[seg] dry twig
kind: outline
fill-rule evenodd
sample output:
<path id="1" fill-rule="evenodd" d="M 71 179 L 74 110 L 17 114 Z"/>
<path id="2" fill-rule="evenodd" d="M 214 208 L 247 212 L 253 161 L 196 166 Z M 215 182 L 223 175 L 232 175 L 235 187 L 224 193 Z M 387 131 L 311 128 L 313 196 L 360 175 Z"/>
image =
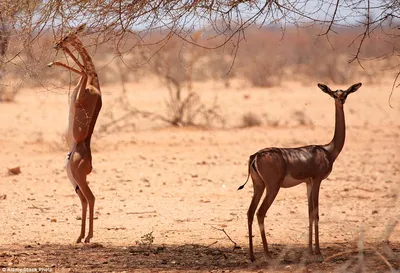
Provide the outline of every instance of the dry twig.
<path id="1" fill-rule="evenodd" d="M 214 227 L 212 227 L 216 230 L 223 232 L 227 237 L 234 245 L 233 249 L 241 249 L 241 247 L 234 241 L 232 239 L 223 228 L 221 229 Z"/>

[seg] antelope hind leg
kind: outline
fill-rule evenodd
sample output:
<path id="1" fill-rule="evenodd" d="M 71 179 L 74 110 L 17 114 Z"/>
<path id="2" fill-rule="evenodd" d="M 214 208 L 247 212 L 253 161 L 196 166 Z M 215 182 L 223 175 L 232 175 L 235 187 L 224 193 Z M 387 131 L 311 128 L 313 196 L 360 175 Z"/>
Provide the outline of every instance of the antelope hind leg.
<path id="1" fill-rule="evenodd" d="M 75 153 L 71 156 L 71 170 L 78 186 L 80 192 L 86 201 L 89 206 L 89 231 L 88 235 L 85 240 L 86 243 L 90 242 L 90 240 L 93 236 L 93 230 L 94 208 L 95 198 L 91 190 L 88 185 L 86 178 L 91 169 L 90 159 L 90 155 L 88 151 L 84 142 L 81 142 L 77 144 Z M 84 209 L 84 202 L 82 202 L 82 209 Z M 84 216 L 84 210 L 81 215 Z M 82 219 L 82 226 L 83 224 L 84 219 Z"/>

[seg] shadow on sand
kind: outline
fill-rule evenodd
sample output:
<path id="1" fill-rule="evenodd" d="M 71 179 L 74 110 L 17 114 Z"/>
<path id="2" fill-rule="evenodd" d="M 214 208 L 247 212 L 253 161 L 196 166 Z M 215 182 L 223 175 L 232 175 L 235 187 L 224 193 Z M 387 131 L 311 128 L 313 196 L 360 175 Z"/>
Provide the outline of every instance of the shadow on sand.
<path id="1" fill-rule="evenodd" d="M 257 260 L 252 264 L 248 259 L 247 249 L 194 245 L 153 245 L 149 247 L 137 246 L 128 246 L 102 245 L 94 243 L 86 245 L 82 244 L 60 245 L 56 244 L 34 245 L 18 245 L 10 247 L 0 247 L 0 268 L 14 267 L 47 268 L 54 268 L 53 272 L 163 272 L 229 272 L 233 271 L 246 272 L 260 271 L 283 272 L 323 272 L 328 271 L 349 272 L 366 272 L 394 272 L 399 269 L 400 244 L 380 245 L 376 248 L 367 248 L 360 252 L 349 244 L 331 244 L 322 249 L 324 256 L 324 262 L 317 262 L 315 258 L 308 256 L 305 245 L 271 245 L 272 258 L 266 261 L 260 249 L 255 253 Z"/>

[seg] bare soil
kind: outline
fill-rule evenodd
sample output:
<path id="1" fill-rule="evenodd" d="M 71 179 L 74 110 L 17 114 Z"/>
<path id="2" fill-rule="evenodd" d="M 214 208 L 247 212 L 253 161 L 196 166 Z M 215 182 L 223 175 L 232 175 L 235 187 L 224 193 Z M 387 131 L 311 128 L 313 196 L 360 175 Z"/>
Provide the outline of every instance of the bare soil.
<path id="1" fill-rule="evenodd" d="M 194 86 L 205 104 L 211 103 L 217 97 L 226 121 L 226 128 L 172 128 L 162 123 L 144 118 L 125 119 L 108 132 L 103 128 L 127 113 L 118 101 L 121 96 L 120 86 L 103 86 L 103 106 L 93 138 L 93 172 L 87 178 L 96 197 L 94 235 L 91 244 L 74 244 L 80 229 L 81 206 L 64 170 L 64 160 L 68 151 L 63 139 L 68 113 L 67 89 L 47 90 L 23 90 L 13 103 L 0 104 L 0 143 L 2 150 L 0 161 L 0 268 L 49 268 L 56 272 L 291 272 L 388 272 L 400 269 L 400 224 L 392 230 L 389 243 L 381 243 L 399 216 L 400 164 L 400 93 L 395 91 L 392 101 L 393 109 L 387 104 L 391 83 L 375 86 L 365 84 L 355 93 L 350 95 L 345 106 L 347 133 L 345 147 L 336 162 L 332 173 L 322 184 L 320 196 L 320 238 L 324 262 L 318 262 L 307 254 L 308 218 L 305 184 L 281 190 L 265 219 L 267 236 L 273 256 L 269 261 L 264 258 L 257 223 L 253 225 L 257 261 L 252 264 L 248 259 L 247 210 L 252 194 L 251 182 L 241 191 L 236 190 L 247 178 L 247 162 L 249 155 L 264 147 L 293 147 L 311 144 L 325 144 L 332 138 L 334 126 L 334 101 L 314 85 L 306 87 L 291 83 L 268 89 L 255 89 L 239 83 L 228 90 L 213 82 Z M 147 111 L 165 114 L 166 90 L 151 81 L 128 85 L 130 104 Z M 260 127 L 241 128 L 242 116 L 251 111 L 264 122 Z M 8 171 L 19 166 L 21 174 Z"/>

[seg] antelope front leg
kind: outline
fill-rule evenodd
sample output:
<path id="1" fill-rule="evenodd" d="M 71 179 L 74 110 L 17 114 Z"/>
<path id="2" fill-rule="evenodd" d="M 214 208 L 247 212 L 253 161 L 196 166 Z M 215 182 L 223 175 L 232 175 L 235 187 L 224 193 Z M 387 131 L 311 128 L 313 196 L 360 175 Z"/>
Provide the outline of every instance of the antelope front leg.
<path id="1" fill-rule="evenodd" d="M 83 71 L 85 71 L 85 68 L 84 67 L 75 56 L 76 55 L 73 55 L 71 51 L 70 51 L 68 47 L 62 47 L 62 48 L 64 51 L 66 53 L 71 57 L 80 68 Z"/>
<path id="2" fill-rule="evenodd" d="M 321 180 L 314 180 L 313 183 L 313 207 L 314 211 L 313 212 L 313 216 L 315 223 L 315 254 L 321 257 L 322 259 L 319 243 L 319 193 L 321 182 Z"/>
<path id="3" fill-rule="evenodd" d="M 53 61 L 55 62 L 51 62 L 46 66 L 51 67 L 57 65 L 55 66 L 60 66 L 68 69 L 69 70 L 70 70 L 80 75 L 84 75 L 84 72 L 78 70 L 60 61 Z"/>
<path id="4" fill-rule="evenodd" d="M 309 225 L 308 247 L 308 251 L 311 256 L 313 253 L 312 241 L 313 235 L 313 210 L 312 189 L 312 181 L 311 181 L 307 183 L 307 193 L 308 207 Z"/>

